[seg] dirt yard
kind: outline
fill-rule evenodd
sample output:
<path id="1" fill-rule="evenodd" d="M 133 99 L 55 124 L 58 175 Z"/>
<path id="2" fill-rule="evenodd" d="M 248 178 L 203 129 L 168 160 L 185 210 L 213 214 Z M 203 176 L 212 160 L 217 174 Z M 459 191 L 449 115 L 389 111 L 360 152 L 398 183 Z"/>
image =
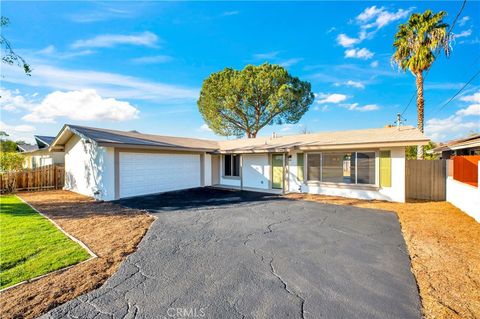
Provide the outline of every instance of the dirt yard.
<path id="1" fill-rule="evenodd" d="M 133 252 L 153 220 L 151 216 L 139 210 L 124 208 L 114 204 L 105 202 L 96 202 L 87 197 L 65 191 L 47 191 L 49 192 L 24 193 L 18 194 L 26 201 L 59 224 L 64 230 L 86 244 L 98 257 L 72 267 L 64 271 L 54 273 L 35 281 L 18 286 L 0 293 L 0 318 L 34 318 L 63 303 L 98 287 L 117 270 L 122 260 L 129 254 Z"/>
<path id="2" fill-rule="evenodd" d="M 448 202 L 393 203 L 377 201 L 367 201 L 319 195 L 299 194 L 292 194 L 286 196 L 293 199 L 301 199 L 341 205 L 349 205 L 393 211 L 397 213 L 399 218 L 412 263 L 412 269 L 418 284 L 422 301 L 424 317 L 429 319 L 448 318 L 480 318 L 480 224 Z"/>

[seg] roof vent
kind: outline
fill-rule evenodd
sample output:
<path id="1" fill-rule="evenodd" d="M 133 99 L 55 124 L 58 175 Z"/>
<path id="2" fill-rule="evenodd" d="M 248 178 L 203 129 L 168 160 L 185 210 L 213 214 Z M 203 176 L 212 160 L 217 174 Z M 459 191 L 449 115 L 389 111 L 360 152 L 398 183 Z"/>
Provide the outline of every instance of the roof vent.
<path id="1" fill-rule="evenodd" d="M 140 132 L 136 130 L 131 130 L 128 132 L 132 133 L 136 133 L 140 134 Z"/>

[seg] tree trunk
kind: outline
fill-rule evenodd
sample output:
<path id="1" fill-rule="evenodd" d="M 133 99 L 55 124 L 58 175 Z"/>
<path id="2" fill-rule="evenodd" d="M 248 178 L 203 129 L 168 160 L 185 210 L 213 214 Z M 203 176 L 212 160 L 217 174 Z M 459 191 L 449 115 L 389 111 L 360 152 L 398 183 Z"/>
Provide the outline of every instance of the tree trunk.
<path id="1" fill-rule="evenodd" d="M 417 125 L 419 130 L 423 133 L 424 131 L 424 107 L 423 84 L 423 72 L 419 71 L 416 75 L 417 98 Z M 417 148 L 417 159 L 424 159 L 424 152 L 423 145 L 418 145 Z"/>

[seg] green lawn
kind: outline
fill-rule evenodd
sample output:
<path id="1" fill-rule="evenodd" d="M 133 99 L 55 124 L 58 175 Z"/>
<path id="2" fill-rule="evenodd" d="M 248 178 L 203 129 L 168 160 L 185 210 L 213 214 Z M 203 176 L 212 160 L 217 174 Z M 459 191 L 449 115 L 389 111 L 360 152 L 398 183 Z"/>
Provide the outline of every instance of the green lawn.
<path id="1" fill-rule="evenodd" d="M 15 284 L 79 262 L 87 259 L 91 256 L 79 245 L 66 236 L 48 220 L 39 214 L 15 196 L 0 196 L 0 289 L 10 286 Z"/>

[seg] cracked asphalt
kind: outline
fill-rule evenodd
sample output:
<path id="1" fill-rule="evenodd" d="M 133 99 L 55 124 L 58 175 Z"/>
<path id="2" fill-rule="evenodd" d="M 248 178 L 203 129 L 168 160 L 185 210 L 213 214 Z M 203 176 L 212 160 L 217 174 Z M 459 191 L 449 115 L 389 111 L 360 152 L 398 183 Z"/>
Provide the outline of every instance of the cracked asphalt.
<path id="1" fill-rule="evenodd" d="M 127 257 L 117 273 L 100 288 L 56 308 L 42 318 L 366 318 L 421 318 L 420 302 L 416 283 L 410 269 L 410 263 L 396 214 L 375 210 L 302 201 L 294 201 L 271 195 L 206 188 L 119 201 L 119 204 L 148 210 L 158 217 L 147 233 L 136 252 Z"/>

